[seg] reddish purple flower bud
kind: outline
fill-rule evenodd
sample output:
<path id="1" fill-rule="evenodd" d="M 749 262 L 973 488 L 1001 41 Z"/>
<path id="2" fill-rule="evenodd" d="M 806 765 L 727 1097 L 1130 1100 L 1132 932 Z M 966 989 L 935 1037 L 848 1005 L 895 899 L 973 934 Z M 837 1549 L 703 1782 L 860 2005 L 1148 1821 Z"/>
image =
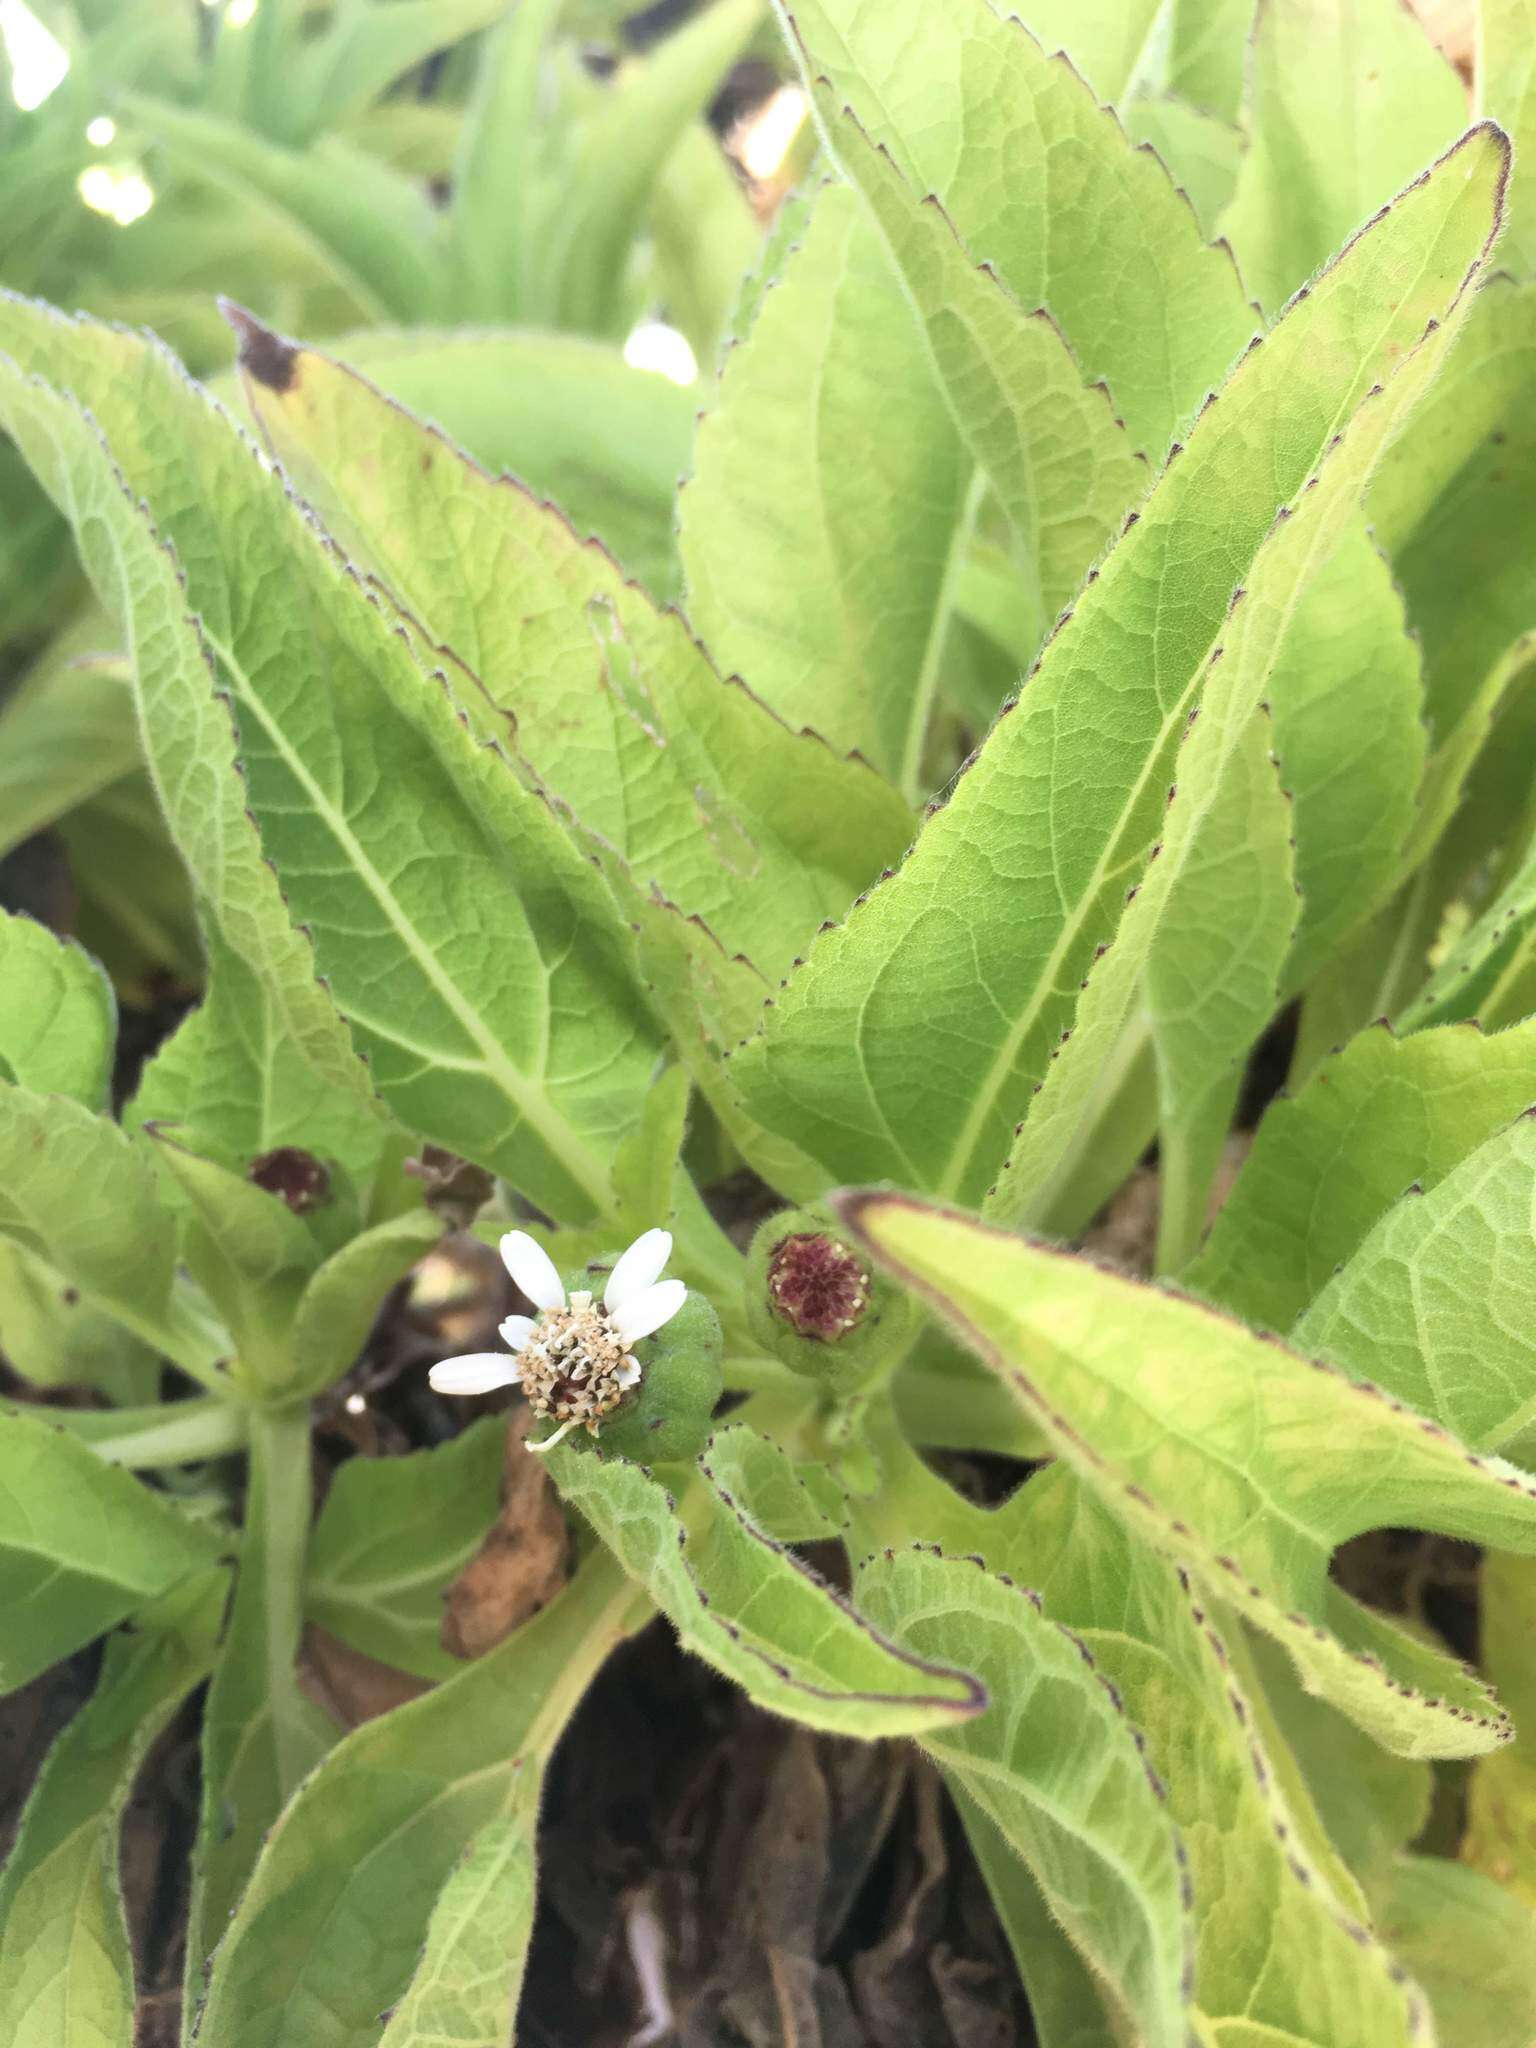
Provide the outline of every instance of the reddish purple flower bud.
<path id="1" fill-rule="evenodd" d="M 322 1206 L 330 1198 L 330 1175 L 324 1164 L 313 1155 L 298 1147 L 285 1146 L 265 1153 L 252 1160 L 246 1177 L 256 1185 L 283 1200 L 294 1213 L 302 1214 Z"/>
<path id="2" fill-rule="evenodd" d="M 771 1252 L 768 1265 L 768 1291 L 770 1307 L 803 1337 L 824 1342 L 837 1342 L 858 1324 L 870 1305 L 870 1278 L 849 1246 L 828 1235 L 807 1233 L 785 1237 Z"/>

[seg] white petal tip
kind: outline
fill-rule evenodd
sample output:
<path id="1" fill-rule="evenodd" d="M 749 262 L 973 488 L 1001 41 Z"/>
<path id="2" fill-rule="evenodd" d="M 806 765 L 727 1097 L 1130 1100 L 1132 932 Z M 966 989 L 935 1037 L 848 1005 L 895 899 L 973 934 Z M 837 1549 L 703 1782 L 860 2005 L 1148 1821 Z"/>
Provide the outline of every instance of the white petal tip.
<path id="1" fill-rule="evenodd" d="M 494 1391 L 513 1382 L 518 1376 L 510 1357 L 503 1353 L 468 1354 L 441 1361 L 429 1370 L 429 1384 L 437 1393 L 453 1396 L 472 1396 Z"/>
<path id="2" fill-rule="evenodd" d="M 529 1343 L 537 1326 L 533 1319 L 514 1315 L 506 1318 L 499 1327 L 501 1336 L 513 1353 L 521 1352 Z"/>
<path id="3" fill-rule="evenodd" d="M 654 1333 L 677 1314 L 686 1301 L 687 1289 L 682 1281 L 674 1279 L 659 1282 L 626 1301 L 612 1316 L 613 1326 L 624 1344 L 629 1346 Z"/>
<path id="4" fill-rule="evenodd" d="M 541 1311 L 565 1306 L 565 1291 L 558 1272 L 547 1251 L 524 1231 L 512 1231 L 501 1237 L 499 1249 L 508 1273 L 519 1288 Z"/>
<path id="5" fill-rule="evenodd" d="M 608 1279 L 604 1292 L 604 1305 L 611 1312 L 617 1312 L 658 1281 L 671 1255 L 673 1240 L 669 1231 L 653 1227 L 640 1235 L 618 1259 Z"/>

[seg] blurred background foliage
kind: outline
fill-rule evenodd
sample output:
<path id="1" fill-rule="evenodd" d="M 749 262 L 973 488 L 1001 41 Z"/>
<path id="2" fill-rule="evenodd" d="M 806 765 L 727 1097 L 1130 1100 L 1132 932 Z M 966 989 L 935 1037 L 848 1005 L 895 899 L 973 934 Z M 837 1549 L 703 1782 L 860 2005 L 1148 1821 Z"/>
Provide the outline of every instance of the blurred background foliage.
<path id="1" fill-rule="evenodd" d="M 781 196 L 810 165 L 814 136 L 762 0 L 471 0 L 0 0 L 0 287 L 158 333 L 227 404 L 242 409 L 222 294 L 281 330 L 333 349 L 492 468 L 517 473 L 661 596 L 675 595 L 674 489 L 688 466 L 700 375 L 711 373 L 741 284 Z M 196 996 L 200 954 L 185 883 L 143 776 L 115 628 L 89 605 L 63 525 L 7 446 L 0 447 L 0 900 L 77 934 L 110 968 L 128 1011 L 158 1012 Z"/>

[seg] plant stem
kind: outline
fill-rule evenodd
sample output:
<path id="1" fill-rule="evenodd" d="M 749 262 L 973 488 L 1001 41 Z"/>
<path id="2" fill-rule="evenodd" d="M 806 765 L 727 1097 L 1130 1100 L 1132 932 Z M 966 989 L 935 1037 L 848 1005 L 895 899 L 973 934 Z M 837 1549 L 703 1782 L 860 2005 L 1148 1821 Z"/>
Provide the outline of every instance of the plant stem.
<path id="1" fill-rule="evenodd" d="M 307 1401 L 276 1408 L 250 1409 L 250 1481 L 242 1575 L 259 1575 L 261 1610 L 266 1650 L 267 1687 L 282 1800 L 288 1800 L 312 1758 L 297 1722 L 299 1701 L 294 1670 L 302 1624 L 303 1589 L 311 1515 L 310 1407 Z"/>

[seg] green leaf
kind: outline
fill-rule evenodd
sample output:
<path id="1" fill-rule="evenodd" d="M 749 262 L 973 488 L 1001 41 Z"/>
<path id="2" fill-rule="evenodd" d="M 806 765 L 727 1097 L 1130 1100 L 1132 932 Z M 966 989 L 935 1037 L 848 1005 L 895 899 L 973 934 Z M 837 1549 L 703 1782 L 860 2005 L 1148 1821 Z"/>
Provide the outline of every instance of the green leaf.
<path id="1" fill-rule="evenodd" d="M 1476 1763 L 1470 1778 L 1464 1860 L 1509 1888 L 1528 1906 L 1536 1909 L 1536 1763 L 1530 1738 L 1536 1729 L 1536 1662 L 1531 1652 L 1536 1615 L 1536 1571 L 1525 1558 L 1488 1557 L 1480 1570 L 1481 1661 L 1509 1707 L 1522 1740 Z"/>
<path id="2" fill-rule="evenodd" d="M 1276 1642 L 1251 1632 L 1243 1639 L 1254 1683 L 1250 1685 L 1251 1704 L 1267 1709 L 1275 1730 L 1269 1744 L 1272 1760 L 1301 1772 L 1317 1812 L 1337 1852 L 1369 1895 L 1388 1874 L 1401 1851 L 1419 1834 L 1429 1816 L 1433 1789 L 1432 1769 L 1426 1763 L 1390 1756 L 1319 1698 L 1307 1693 Z"/>
<path id="3" fill-rule="evenodd" d="M 1364 1921 L 1359 1893 L 1332 1855 L 1319 1857 L 1305 1789 L 1265 1721 L 1262 1704 L 1202 1591 L 1120 1524 L 1089 1488 L 1058 1466 L 1025 1487 L 990 1560 L 1037 1581 L 1049 1615 L 1081 1636 L 1146 1740 L 1148 1757 L 1167 1789 L 1169 1815 L 1189 1850 L 1195 1938 L 1194 2001 L 1203 2040 L 1256 2048 L 1406 2048 L 1423 2038 L 1423 2003 Z"/>
<path id="4" fill-rule="evenodd" d="M 942 385 L 969 449 L 992 490 L 1012 537 L 1021 606 L 1030 621 L 1018 651 L 1030 661 L 1135 502 L 1143 497 L 1150 477 L 1102 389 L 1085 386 L 1081 370 L 1048 314 L 1027 312 L 986 266 L 978 268 L 937 204 L 922 204 L 888 157 L 854 131 L 850 117 L 829 122 L 848 174 L 858 182 L 903 277 Z"/>
<path id="5" fill-rule="evenodd" d="M 188 593 L 148 524 L 132 504 L 98 436 L 105 431 L 131 488 L 177 508 L 168 537 L 197 572 L 190 601 L 217 631 L 239 610 L 237 570 L 222 571 L 204 521 L 221 503 L 238 526 L 240 509 L 212 463 L 197 460 L 219 449 L 237 479 L 249 472 L 249 460 L 161 354 L 137 338 L 63 319 L 13 298 L 0 302 L 0 344 L 16 361 L 0 366 L 0 410 L 47 488 L 69 515 L 89 573 L 128 631 L 139 722 L 148 766 L 173 837 L 219 935 L 251 968 L 227 992 L 240 1021 L 225 1013 L 200 1030 L 203 1047 L 156 1109 L 174 1119 L 197 1081 L 209 1039 L 218 1043 L 219 1073 L 199 1088 L 199 1108 L 222 1095 L 258 1104 L 240 1123 L 245 1158 L 277 1141 L 263 1130 L 285 1114 L 291 1090 L 302 1113 L 328 1090 L 325 1133 L 367 1124 L 378 1112 L 333 1002 L 316 981 L 313 951 L 293 926 L 247 808 L 247 792 L 237 772 L 228 709 L 212 689 L 206 648 L 188 614 Z M 196 453 L 156 432 L 169 392 L 190 403 L 205 438 Z M 93 425 L 73 403 L 29 381 L 22 366 L 62 376 L 95 417 Z M 238 1049 L 248 1038 L 262 1049 L 252 1078 Z M 209 940 L 215 982 L 224 964 Z M 312 1068 L 319 1084 L 290 1070 Z M 231 560 L 242 560 L 245 527 Z"/>
<path id="6" fill-rule="evenodd" d="M 1249 1052 L 1276 1008 L 1282 966 L 1293 941 L 1299 911 L 1292 835 L 1293 811 L 1276 773 L 1273 724 L 1260 705 L 1240 726 L 1185 848 L 1172 818 L 1159 858 L 1173 877 L 1155 936 L 1146 938 L 1143 1007 L 1158 1072 L 1160 1197 L 1157 1269 L 1177 1269 L 1203 1231 L 1212 1183 L 1221 1160 Z M 1027 1131 L 989 1205 L 1005 1216 L 1029 1180 L 1020 1165 L 1030 1146 Z M 1180 761 L 1180 784 L 1199 786 L 1207 764 L 1193 743 Z M 1223 693 L 1209 686 L 1201 717 L 1212 729 Z M 1036 1196 L 1025 1206 L 1042 1223 L 1055 1203 Z M 1086 1029 L 1093 1005 L 1085 997 L 1074 1030 Z M 1161 865 L 1142 890 L 1157 893 L 1166 872 Z M 1131 935 L 1127 918 L 1115 943 L 1124 945 Z"/>
<path id="7" fill-rule="evenodd" d="M 598 333 L 622 332 L 623 294 L 631 250 L 655 180 L 684 128 L 702 112 L 763 17 L 765 0 L 712 0 L 645 58 L 623 68 L 575 133 L 571 160 L 551 191 L 531 247 L 529 310 L 542 324 Z"/>
<path id="8" fill-rule="evenodd" d="M 108 1313 L 84 1298 L 56 1269 L 12 1239 L 0 1237 L 0 1348 L 10 1366 L 37 1387 L 92 1386 L 118 1405 L 151 1401 L 159 1390 L 161 1361 L 151 1345 L 133 1336 Z"/>
<path id="9" fill-rule="evenodd" d="M 88 399 L 131 489 L 177 510 L 171 534 L 191 572 L 188 587 L 239 720 L 247 795 L 293 916 L 311 930 L 316 963 L 370 1059 L 373 1083 L 406 1126 L 499 1170 L 551 1212 L 586 1214 L 607 1204 L 605 1149 L 631 1119 L 655 1052 L 631 995 L 629 945 L 605 888 L 537 793 L 524 789 L 502 758 L 476 744 L 361 585 L 339 565 L 282 484 L 160 353 L 118 332 L 54 324 L 75 392 Z M 98 450 L 92 465 L 80 446 L 64 476 L 98 507 L 104 529 L 140 570 L 169 566 Z M 23 436 L 72 432 L 73 407 L 26 386 L 26 421 L 11 419 Z M 180 661 L 165 682 L 184 720 L 196 675 Z M 270 582 L 287 592 L 282 610 L 247 603 L 248 593 Z M 205 682 L 195 708 L 222 716 Z M 550 1015 L 571 1020 L 551 1044 Z"/>
<path id="10" fill-rule="evenodd" d="M 1503 159 L 1502 139 L 1480 130 L 1386 215 L 1242 363 L 1052 641 L 1014 711 L 1003 717 L 894 880 L 874 891 L 841 928 L 819 939 L 749 1047 L 732 1061 L 746 1106 L 759 1122 L 812 1150 L 830 1177 L 888 1179 L 976 1202 L 986 1192 L 1036 1085 L 1044 1081 L 1100 947 L 1108 945 L 1159 838 L 1187 829 L 1219 784 L 1219 763 L 1275 652 L 1270 638 L 1305 582 L 1309 532 L 1345 515 L 1376 440 L 1431 366 L 1442 336 L 1433 334 L 1377 399 L 1361 403 L 1431 320 L 1448 317 L 1486 245 Z M 1018 1186 L 1030 1200 L 1072 1131 L 1094 1063 L 1073 1052 L 1044 1150 L 1039 1104 Z M 1125 931 L 1095 978 L 1114 1033 L 1136 983 Z M 1177 864 L 1170 856 L 1165 884 L 1153 867 L 1131 930 L 1145 943 Z M 1233 722 L 1202 716 L 1178 759 L 1191 714 L 1212 685 L 1233 699 Z M 1325 459 L 1356 406 L 1360 429 Z M 1188 786 L 1190 750 L 1211 769 Z M 1168 813 L 1168 790 L 1177 778 L 1186 801 Z M 1108 715 L 1101 681 L 1117 679 Z M 1249 602 L 1232 603 L 1250 577 Z"/>
<path id="11" fill-rule="evenodd" d="M 1299 1096 L 1271 1104 L 1236 1185 L 1201 1254 L 1182 1276 L 1185 1285 L 1263 1328 L 1286 1331 L 1412 1184 L 1430 1191 L 1466 1157 L 1536 1102 L 1536 1028 L 1536 1022 L 1486 1037 L 1472 1026 L 1444 1027 L 1399 1040 L 1384 1028 L 1365 1032 L 1321 1069 Z"/>
<path id="12" fill-rule="evenodd" d="M 140 1007 L 151 1006 L 168 985 L 180 991 L 197 985 L 205 967 L 193 893 L 185 866 L 169 835 L 152 783 L 143 769 L 134 769 L 60 818 L 55 828 L 64 846 L 78 899 L 74 923 L 75 936 L 100 962 L 126 1000 Z"/>
<path id="13" fill-rule="evenodd" d="M 289 1335 L 290 1389 L 294 1394 L 315 1395 L 334 1383 L 353 1366 L 388 1292 L 433 1248 L 443 1234 L 442 1218 L 418 1206 L 356 1234 L 312 1274 L 298 1300 Z"/>
<path id="14" fill-rule="evenodd" d="M 564 1445 L 549 1458 L 560 1491 L 673 1623 L 683 1646 L 744 1687 L 758 1703 L 814 1727 L 871 1738 L 951 1723 L 981 1711 L 987 1695 L 964 1671 L 901 1649 L 864 1621 L 805 1566 L 765 1534 L 711 1475 L 708 1447 L 699 1463 L 702 1477 L 679 1505 L 663 1486 L 637 1466 Z"/>
<path id="15" fill-rule="evenodd" d="M 692 475 L 679 498 L 680 540 L 690 618 L 724 671 L 749 677 L 754 692 L 792 726 L 812 725 L 841 750 L 857 750 L 916 799 L 929 714 L 938 680 L 971 468 L 896 276 L 855 192 L 829 184 L 820 191 L 804 237 L 766 293 L 749 333 L 726 357 L 715 405 L 700 422 Z M 880 431 L 892 416 L 903 422 L 899 435 Z"/>
<path id="16" fill-rule="evenodd" d="M 1233 123 L 1238 119 L 1251 28 L 1255 13 L 1255 0 L 1170 0 L 1159 30 L 1158 68 L 1152 74 L 1165 90 L 1179 95 L 1197 107 Z"/>
<path id="17" fill-rule="evenodd" d="M 1400 1859 L 1378 1902 L 1378 1922 L 1383 1939 L 1398 1953 L 1428 1994 L 1440 2048 L 1525 2048 L 1536 2035 L 1536 1913 L 1480 1873 L 1440 1858 L 1413 1856 Z"/>
<path id="18" fill-rule="evenodd" d="M 1536 1418 L 1536 1278 L 1530 1256 L 1536 1217 L 1536 1111 L 1530 1113 L 1476 1148 L 1428 1193 L 1408 1192 L 1375 1227 L 1297 1323 L 1292 1338 L 1307 1353 L 1328 1358 L 1355 1377 L 1366 1378 L 1435 1417 L 1475 1449 L 1500 1449 Z"/>
<path id="19" fill-rule="evenodd" d="M 299 237 L 308 252 L 371 321 L 408 321 L 428 314 L 442 298 L 442 261 L 436 244 L 434 211 L 426 194 L 415 182 L 332 134 L 305 151 L 291 150 L 227 119 L 135 93 L 120 95 L 118 105 L 162 143 L 182 172 L 216 185 L 248 213 L 271 218 Z"/>
<path id="20" fill-rule="evenodd" d="M 101 612 L 89 606 L 75 622 L 56 635 L 9 692 L 0 711 L 0 855 L 52 823 L 136 765 L 140 754 L 125 666 L 115 652 L 116 631 Z"/>
<path id="21" fill-rule="evenodd" d="M 380 2014 L 404 1994 L 435 1904 L 470 1840 L 490 1822 L 534 1820 L 544 1764 L 570 1713 L 611 1648 L 648 1616 L 645 1602 L 607 1559 L 598 1558 L 535 1620 L 431 1693 L 354 1731 L 339 1744 L 278 1820 L 215 1960 L 199 2037 L 228 2048 L 378 2048 Z"/>
<path id="22" fill-rule="evenodd" d="M 755 265 L 763 235 L 735 168 L 706 118 L 687 125 L 661 167 L 652 190 L 649 210 L 657 293 L 669 323 L 683 333 L 705 373 L 715 364 L 731 319 L 743 274 Z"/>
<path id="23" fill-rule="evenodd" d="M 793 733 L 739 686 L 722 682 L 677 615 L 661 612 L 606 559 L 509 480 L 493 480 L 345 370 L 313 351 L 283 352 L 281 377 L 257 374 L 258 329 L 244 343 L 253 403 L 282 457 L 358 560 L 370 562 L 429 642 L 449 647 L 467 669 L 470 713 L 506 734 L 539 778 L 636 876 L 708 923 L 730 950 L 740 949 L 766 974 L 782 973 L 820 921 L 834 915 L 907 841 L 911 817 L 894 793 L 862 763 L 839 760 L 812 736 Z M 452 544 L 424 552 L 414 539 L 423 518 L 439 525 Z"/>
<path id="24" fill-rule="evenodd" d="M 216 1560 L 218 1541 L 127 1473 L 100 1460 L 86 1445 L 29 1414 L 13 1410 L 0 1421 L 0 1591 L 7 1620 L 0 1646 L 0 1690 L 10 1692 Z"/>
<path id="25" fill-rule="evenodd" d="M 1104 104 L 1113 106 L 1121 102 L 1152 56 L 1159 34 L 1160 0 L 1030 0 L 1027 15 L 1029 29 L 1047 52 L 1062 51 Z"/>
<path id="26" fill-rule="evenodd" d="M 112 987 L 98 966 L 82 951 L 28 918 L 0 911 L 0 1075 L 40 1094 L 63 1094 L 92 1109 L 105 1110 L 118 1022 Z"/>
<path id="27" fill-rule="evenodd" d="M 1461 339 L 1408 435 L 1388 453 L 1372 491 L 1368 513 L 1404 594 L 1410 624 L 1421 641 L 1434 741 L 1440 745 L 1476 698 L 1490 671 L 1520 635 L 1536 625 L 1536 580 L 1530 569 L 1536 538 L 1536 284 L 1518 286 L 1496 277 L 1475 295 Z"/>
<path id="28" fill-rule="evenodd" d="M 809 81 L 827 81 L 818 103 L 848 106 L 871 140 L 885 148 L 915 194 L 936 193 L 973 260 L 991 263 L 1021 308 L 1047 308 L 1089 379 L 1105 379 L 1135 447 L 1158 459 L 1254 333 L 1253 316 L 1227 254 L 1204 245 L 1190 210 L 1150 154 L 1132 150 L 1118 124 L 1067 65 L 1049 58 L 1027 30 L 983 0 L 962 0 L 943 11 L 909 0 L 873 9 L 855 0 L 776 0 Z M 836 154 L 851 131 L 841 126 L 829 139 Z"/>
<path id="29" fill-rule="evenodd" d="M 192 1152 L 155 1130 L 161 1163 L 186 1200 L 186 1218 L 181 1237 L 181 1252 L 195 1280 L 204 1289 L 230 1331 L 236 1354 L 229 1367 L 232 1380 L 248 1398 L 270 1398 L 291 1391 L 288 1336 L 299 1299 L 322 1257 L 319 1242 L 281 1196 Z"/>
<path id="30" fill-rule="evenodd" d="M 1134 141 L 1152 148 L 1191 203 L 1203 234 L 1214 239 L 1217 223 L 1235 188 L 1242 147 L 1241 133 L 1227 122 L 1172 95 L 1137 96 L 1122 110 L 1127 132 Z"/>
<path id="31" fill-rule="evenodd" d="M 443 1593 L 477 1549 L 496 1516 L 506 1427 L 501 1417 L 484 1417 L 443 1446 L 394 1457 L 352 1457 L 336 1474 L 318 1519 L 309 1555 L 305 1600 L 308 1617 L 363 1653 L 423 1678 L 442 1680 L 462 1671 L 464 1664 L 439 1646 Z"/>
<path id="32" fill-rule="evenodd" d="M 491 472 L 510 471 L 539 496 L 554 501 L 580 533 L 596 533 L 624 567 L 659 598 L 674 595 L 679 575 L 673 526 L 676 483 L 688 467 L 697 397 L 657 374 L 629 367 L 617 350 L 579 336 L 509 332 L 469 334 L 440 330 L 348 335 L 334 352 L 409 410 L 433 422 Z"/>
<path id="33" fill-rule="evenodd" d="M 1285 990 L 1301 989 L 1354 929 L 1382 907 L 1413 854 L 1407 851 L 1413 832 L 1432 833 L 1433 777 L 1455 772 L 1439 760 L 1426 771 L 1419 656 L 1388 568 L 1362 523 L 1351 523 L 1334 552 L 1308 583 L 1281 650 L 1270 691 L 1280 772 L 1294 799 L 1297 885 L 1301 893 L 1300 922 L 1286 967 Z"/>
<path id="34" fill-rule="evenodd" d="M 134 1966 L 118 1871 L 120 1823 L 145 1756 L 178 1704 L 207 1673 L 223 1602 L 226 1574 L 217 1569 L 198 1573 L 142 1615 L 136 1628 L 111 1637 L 96 1694 L 55 1741 L 29 1796 L 0 1885 L 0 2026 L 12 2048 L 129 2048 L 135 2036 Z"/>
<path id="35" fill-rule="evenodd" d="M 958 1781 L 951 1780 L 949 1790 L 964 1825 L 966 1838 L 980 1868 L 1029 1999 L 1030 2016 L 1041 2048 L 1101 2048 L 1114 2037 L 1111 2019 L 1104 2006 L 1104 1990 L 1051 1913 L 1035 1877 L 991 1818 Z"/>
<path id="36" fill-rule="evenodd" d="M 1149 2047 L 1180 2048 L 1185 2041 L 1186 1885 L 1184 1849 L 1167 1810 L 1165 1788 L 1144 1759 L 1118 1696 L 1079 1640 L 1043 1614 L 1038 1598 L 977 1568 L 977 1562 L 907 1552 L 878 1559 L 859 1574 L 855 1591 L 860 1607 L 895 1640 L 930 1660 L 963 1662 L 976 1671 L 992 1700 L 1008 1704 L 961 1726 L 930 1730 L 924 1744 L 1030 1866 L 1049 1906 Z"/>
<path id="37" fill-rule="evenodd" d="M 946 1316 L 1050 1437 L 1058 1454 L 1134 1530 L 1184 1563 L 1224 1601 L 1284 1644 L 1305 1681 L 1396 1755 L 1474 1755 L 1507 1738 L 1507 1724 L 1488 1692 L 1465 1668 L 1351 1601 L 1327 1576 L 1334 1548 L 1370 1527 L 1421 1526 L 1522 1552 L 1536 1549 L 1536 1484 L 1504 1463 L 1469 1454 L 1436 1423 L 1195 1303 L 907 1197 L 862 1193 L 839 1198 L 842 1216 L 879 1262 Z"/>
<path id="38" fill-rule="evenodd" d="M 176 1240 L 174 1220 L 159 1196 L 153 1173 L 143 1152 L 116 1125 L 61 1097 L 41 1098 L 20 1087 L 0 1086 L 0 1232 L 57 1271 L 63 1280 L 150 1343 L 158 1345 L 200 1377 L 208 1367 L 207 1333 L 193 1326 L 172 1293 Z"/>
<path id="39" fill-rule="evenodd" d="M 264 109 L 273 131 L 289 142 L 303 141 L 321 129 L 335 128 L 367 108 L 395 81 L 428 58 L 495 22 L 505 9 L 506 0 L 404 0 L 389 0 L 389 4 L 350 5 L 336 9 L 321 34 L 304 37 L 278 91 Z"/>
<path id="40" fill-rule="evenodd" d="M 1536 171 L 1531 160 L 1536 151 L 1536 15 L 1529 0 L 1480 0 L 1478 18 L 1477 83 L 1481 110 L 1501 123 L 1516 145 L 1517 165 L 1512 191 L 1511 229 L 1503 253 L 1505 263 L 1524 278 L 1536 271 Z"/>
<path id="41" fill-rule="evenodd" d="M 483 44 L 473 90 L 464 114 L 451 183 L 449 259 L 456 312 L 465 321 L 527 319 L 530 313 L 536 197 L 540 164 L 541 58 L 565 0 L 516 0 Z"/>
<path id="42" fill-rule="evenodd" d="M 1248 64 L 1244 119 L 1248 140 L 1233 201 L 1220 223 L 1250 289 L 1271 314 L 1413 176 L 1442 153 L 1466 124 L 1465 89 L 1416 16 L 1395 0 L 1337 0 L 1322 9 L 1303 0 L 1269 0 L 1257 11 Z"/>
<path id="43" fill-rule="evenodd" d="M 425 1947 L 404 1997 L 390 2016 L 378 2048 L 433 2048 L 450 2041 L 457 2048 L 501 2048 L 512 2039 L 535 1906 L 533 1815 L 526 1813 L 487 1822 L 475 1835 L 445 1884 L 433 1911 Z"/>

